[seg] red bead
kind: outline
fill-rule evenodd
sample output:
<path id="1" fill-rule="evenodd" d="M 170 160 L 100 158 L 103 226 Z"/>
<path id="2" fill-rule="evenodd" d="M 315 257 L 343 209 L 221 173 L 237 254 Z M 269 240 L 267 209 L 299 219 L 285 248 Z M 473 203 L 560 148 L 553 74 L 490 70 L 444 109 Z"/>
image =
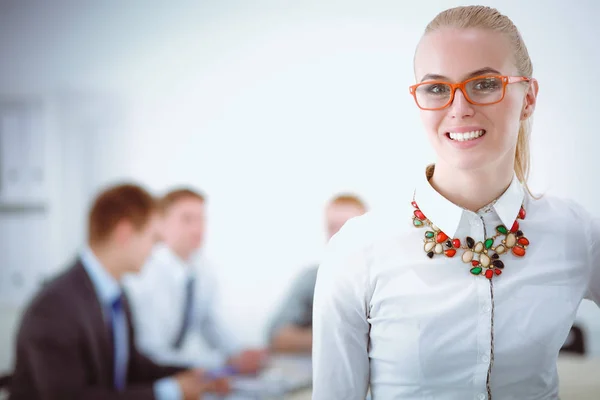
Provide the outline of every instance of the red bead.
<path id="1" fill-rule="evenodd" d="M 418 209 L 414 211 L 414 215 L 421 221 L 426 219 L 425 215 Z"/>
<path id="2" fill-rule="evenodd" d="M 411 204 L 414 208 L 418 208 L 418 206 L 416 202 L 414 201 L 412 201 Z"/>
<path id="3" fill-rule="evenodd" d="M 479 265 L 479 261 L 478 260 L 473 260 L 471 263 L 473 264 L 471 265 L 475 267 Z"/>
<path id="4" fill-rule="evenodd" d="M 515 256 L 522 257 L 525 255 L 525 250 L 524 248 L 517 246 L 515 246 L 512 248 L 512 252 Z"/>
<path id="5" fill-rule="evenodd" d="M 436 241 L 438 242 L 436 243 L 442 243 L 448 240 L 448 236 L 444 233 L 440 231 L 437 235 Z"/>
<path id="6" fill-rule="evenodd" d="M 518 218 L 523 219 L 525 219 L 526 215 L 526 212 L 524 208 L 522 206 L 519 211 Z"/>
<path id="7" fill-rule="evenodd" d="M 529 241 L 526 237 L 520 237 L 517 242 L 519 244 L 525 246 L 529 245 L 530 242 Z"/>
<path id="8" fill-rule="evenodd" d="M 452 240 L 452 244 L 454 248 L 460 248 L 461 243 L 460 240 L 455 238 L 455 239 Z"/>
<path id="9" fill-rule="evenodd" d="M 445 255 L 448 257 L 452 257 L 456 254 L 456 250 L 454 249 L 449 249 L 445 251 Z"/>
<path id="10" fill-rule="evenodd" d="M 492 278 L 494 273 L 493 270 L 489 269 L 487 271 L 486 269 L 485 276 L 486 278 L 490 279 Z"/>
<path id="11" fill-rule="evenodd" d="M 510 231 L 514 233 L 515 232 L 519 230 L 519 225 L 518 220 L 515 220 L 515 221 L 510 230 Z"/>
<path id="12" fill-rule="evenodd" d="M 500 269 L 494 269 L 494 271 L 496 275 L 500 275 L 502 272 L 502 270 Z"/>

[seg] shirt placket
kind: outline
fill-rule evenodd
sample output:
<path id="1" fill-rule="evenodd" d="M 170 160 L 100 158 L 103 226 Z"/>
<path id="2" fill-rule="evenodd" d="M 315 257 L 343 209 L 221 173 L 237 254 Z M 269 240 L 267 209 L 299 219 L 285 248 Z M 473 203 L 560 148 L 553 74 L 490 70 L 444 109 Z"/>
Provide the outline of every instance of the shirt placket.
<path id="1" fill-rule="evenodd" d="M 493 308 L 490 281 L 480 276 L 476 276 L 475 281 L 477 292 L 478 307 L 477 326 L 477 355 L 474 382 L 475 388 L 474 399 L 479 400 L 484 400 L 489 398 L 488 391 L 488 373 L 490 366 L 492 355 L 492 322 Z M 477 242 L 484 242 L 486 238 L 486 227 L 482 217 L 474 213 L 469 213 L 469 217 L 471 237 Z"/>

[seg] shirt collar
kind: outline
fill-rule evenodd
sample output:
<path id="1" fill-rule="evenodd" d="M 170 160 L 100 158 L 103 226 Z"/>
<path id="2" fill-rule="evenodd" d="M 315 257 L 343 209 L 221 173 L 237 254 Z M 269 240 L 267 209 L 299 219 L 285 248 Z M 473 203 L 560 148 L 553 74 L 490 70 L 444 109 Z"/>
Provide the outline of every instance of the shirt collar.
<path id="1" fill-rule="evenodd" d="M 190 277 L 193 273 L 192 262 L 186 262 L 173 251 L 164 243 L 161 243 L 156 245 L 152 255 L 152 260 L 156 262 L 163 263 L 168 266 L 175 277 L 182 278 Z"/>
<path id="2" fill-rule="evenodd" d="M 464 212 L 471 212 L 451 202 L 436 191 L 430 184 L 427 174 L 425 174 L 418 182 L 415 192 L 414 198 L 419 208 L 427 218 L 443 232 L 451 237 L 455 237 Z M 506 191 L 496 200 L 492 204 L 485 207 L 493 209 L 496 213 L 504 225 L 510 229 L 514 222 L 519 212 L 524 200 L 524 190 L 515 173 L 511 183 Z"/>
<path id="3" fill-rule="evenodd" d="M 113 277 L 107 271 L 90 248 L 87 245 L 81 252 L 80 256 L 83 266 L 91 280 L 99 299 L 103 305 L 111 305 L 113 301 L 121 295 L 121 288 L 118 281 Z"/>

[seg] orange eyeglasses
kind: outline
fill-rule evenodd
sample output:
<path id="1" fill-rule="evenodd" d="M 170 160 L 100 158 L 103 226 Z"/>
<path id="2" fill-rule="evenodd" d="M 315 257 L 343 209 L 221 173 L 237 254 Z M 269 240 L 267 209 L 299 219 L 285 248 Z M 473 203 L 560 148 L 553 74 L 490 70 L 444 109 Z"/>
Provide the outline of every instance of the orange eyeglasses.
<path id="1" fill-rule="evenodd" d="M 453 102 L 456 90 L 460 89 L 467 101 L 472 104 L 477 105 L 489 105 L 498 103 L 502 101 L 506 92 L 506 86 L 513 83 L 534 81 L 534 78 L 518 76 L 506 76 L 494 75 L 492 76 L 482 76 L 474 77 L 458 83 L 453 83 L 441 81 L 431 81 L 423 82 L 410 86 L 409 90 L 415 100 L 418 107 L 423 110 L 438 110 L 446 108 Z"/>

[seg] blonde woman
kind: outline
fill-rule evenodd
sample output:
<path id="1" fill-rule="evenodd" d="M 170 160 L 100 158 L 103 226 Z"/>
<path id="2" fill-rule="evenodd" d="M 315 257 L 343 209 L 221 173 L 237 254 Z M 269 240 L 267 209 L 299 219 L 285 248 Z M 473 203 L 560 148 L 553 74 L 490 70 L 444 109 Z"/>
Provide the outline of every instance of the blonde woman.
<path id="1" fill-rule="evenodd" d="M 425 168 L 413 197 L 391 214 L 370 213 L 350 221 L 329 243 L 328 253 L 318 273 L 314 303 L 313 348 L 313 400 L 364 399 L 369 386 L 373 399 L 468 399 L 558 399 L 557 356 L 573 322 L 579 304 L 584 296 L 600 304 L 600 223 L 573 202 L 545 196 L 539 198 L 532 196 L 526 184 L 529 166 L 529 123 L 535 108 L 538 89 L 528 51 L 518 31 L 509 18 L 486 6 L 453 7 L 437 15 L 426 29 L 415 53 L 416 84 L 410 87 L 426 133 L 437 155 L 436 163 Z"/>

